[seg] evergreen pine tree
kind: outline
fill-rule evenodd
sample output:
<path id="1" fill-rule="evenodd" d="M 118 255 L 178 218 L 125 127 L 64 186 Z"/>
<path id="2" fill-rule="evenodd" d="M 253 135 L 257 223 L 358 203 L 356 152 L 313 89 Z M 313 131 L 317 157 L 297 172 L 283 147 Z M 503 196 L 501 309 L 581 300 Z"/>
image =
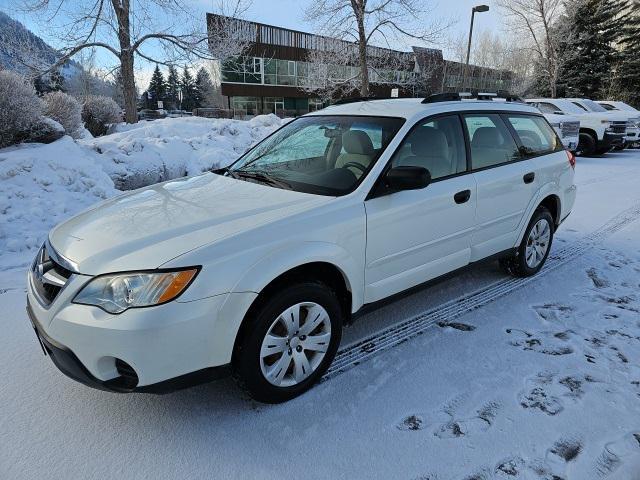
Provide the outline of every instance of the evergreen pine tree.
<path id="1" fill-rule="evenodd" d="M 210 76 L 204 67 L 201 67 L 198 71 L 196 76 L 195 85 L 196 103 L 196 107 L 207 107 L 212 105 L 210 99 L 213 87 Z"/>
<path id="2" fill-rule="evenodd" d="M 614 84 L 613 90 L 618 98 L 640 109 L 640 12 L 634 10 L 633 1 L 625 1 L 623 4 L 625 14 L 618 44 L 620 51 L 616 68 Z"/>
<path id="3" fill-rule="evenodd" d="M 147 90 L 149 101 L 149 108 L 157 109 L 158 107 L 157 102 L 165 100 L 166 85 L 162 73 L 157 65 L 151 78 L 149 86 Z"/>
<path id="4" fill-rule="evenodd" d="M 182 104 L 181 108 L 186 111 L 192 111 L 196 106 L 196 88 L 194 80 L 191 74 L 186 66 L 185 66 L 183 70 L 181 79 L 180 80 L 180 88 L 182 92 Z"/>
<path id="5" fill-rule="evenodd" d="M 179 105 L 179 101 L 178 94 L 180 88 L 180 84 L 179 75 L 176 69 L 173 65 L 169 65 L 167 80 L 166 85 L 166 92 L 165 96 L 167 104 L 170 109 L 177 109 Z"/>
<path id="6" fill-rule="evenodd" d="M 612 78 L 611 73 L 616 62 L 618 53 L 615 47 L 623 21 L 620 16 L 620 2 L 616 0 L 578 0 L 567 4 L 567 16 L 561 20 L 565 26 L 560 45 L 560 53 L 562 60 L 559 77 L 560 90 L 564 89 L 564 94 L 569 97 L 601 98 L 606 95 Z"/>

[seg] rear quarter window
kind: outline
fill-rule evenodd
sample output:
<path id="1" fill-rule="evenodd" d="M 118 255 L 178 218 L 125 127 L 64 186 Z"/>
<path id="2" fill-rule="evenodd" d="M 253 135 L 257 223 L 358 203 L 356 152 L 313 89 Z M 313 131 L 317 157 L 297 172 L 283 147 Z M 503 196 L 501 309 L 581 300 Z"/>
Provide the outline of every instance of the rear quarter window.
<path id="1" fill-rule="evenodd" d="M 554 152 L 563 148 L 562 145 L 555 132 L 545 119 L 539 116 L 521 115 L 507 115 L 506 118 L 513 128 L 522 146 L 523 153 L 527 155 L 539 155 Z"/>

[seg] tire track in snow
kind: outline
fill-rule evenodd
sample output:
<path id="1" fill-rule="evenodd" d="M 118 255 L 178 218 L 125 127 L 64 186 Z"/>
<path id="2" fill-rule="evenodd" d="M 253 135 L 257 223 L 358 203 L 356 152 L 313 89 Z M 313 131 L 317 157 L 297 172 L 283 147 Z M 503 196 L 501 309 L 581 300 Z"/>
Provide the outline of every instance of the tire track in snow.
<path id="1" fill-rule="evenodd" d="M 609 236 L 640 217 L 640 204 L 637 204 L 618 214 L 601 227 L 577 241 L 555 252 L 551 252 L 543 269 L 534 277 L 520 278 L 509 277 L 470 293 L 446 302 L 411 318 L 401 321 L 363 339 L 357 341 L 339 350 L 331 366 L 323 377 L 323 381 L 338 375 L 382 352 L 423 333 L 440 322 L 449 322 L 469 312 L 479 308 L 551 272 L 572 260 L 582 255 Z"/>

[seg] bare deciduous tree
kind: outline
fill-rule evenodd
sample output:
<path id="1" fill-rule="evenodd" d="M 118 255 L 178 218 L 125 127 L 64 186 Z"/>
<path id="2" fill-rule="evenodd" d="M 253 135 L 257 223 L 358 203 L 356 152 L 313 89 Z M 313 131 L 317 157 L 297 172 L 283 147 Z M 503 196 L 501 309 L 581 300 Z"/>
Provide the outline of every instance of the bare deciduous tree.
<path id="1" fill-rule="evenodd" d="M 534 52 L 539 66 L 543 71 L 548 82 L 551 95 L 556 97 L 558 76 L 560 67 L 558 37 L 553 28 L 555 22 L 562 13 L 562 0 L 500 0 L 499 4 L 506 16 L 510 27 L 515 31 L 523 31 L 527 32 L 533 52 Z"/>
<path id="2" fill-rule="evenodd" d="M 38 75 L 54 70 L 84 49 L 105 49 L 118 59 L 124 99 L 125 119 L 128 123 L 135 123 L 137 119 L 134 61 L 136 57 L 164 65 L 173 62 L 220 58 L 229 55 L 231 45 L 242 48 L 242 44 L 226 39 L 231 36 L 223 24 L 211 31 L 202 19 L 194 17 L 187 2 L 178 0 L 21 0 L 25 10 L 47 20 L 50 25 L 57 24 L 56 35 L 61 46 L 59 58 L 51 64 L 34 66 Z M 227 15 L 239 16 L 246 10 L 248 3 L 244 0 L 220 0 L 219 9 Z M 162 60 L 148 51 L 153 46 L 164 54 Z M 220 37 L 211 38 L 212 34 Z"/>
<path id="3" fill-rule="evenodd" d="M 435 42 L 443 30 L 448 26 L 439 21 L 425 22 L 419 21 L 428 6 L 425 1 L 415 0 L 315 0 L 306 13 L 306 18 L 317 25 L 321 33 L 340 40 L 348 41 L 357 46 L 355 59 L 349 58 L 350 64 L 358 67 L 357 82 L 361 97 L 369 96 L 370 73 L 375 64 L 374 43 L 390 46 L 393 40 L 405 38 L 429 42 Z M 415 22 L 426 26 L 416 27 Z M 337 64 L 344 65 L 344 61 Z"/>
<path id="4" fill-rule="evenodd" d="M 319 37 L 317 47 L 307 55 L 306 71 L 303 77 L 304 83 L 300 85 L 301 89 L 317 96 L 326 101 L 348 95 L 358 90 L 362 96 L 362 70 L 359 63 L 360 56 L 358 45 L 351 42 L 325 37 Z M 419 77 L 418 72 L 414 72 L 414 58 L 411 52 L 401 52 L 369 46 L 369 52 L 367 62 L 368 69 L 367 74 L 368 81 L 376 83 L 386 83 L 409 90 L 417 90 L 419 83 Z"/>

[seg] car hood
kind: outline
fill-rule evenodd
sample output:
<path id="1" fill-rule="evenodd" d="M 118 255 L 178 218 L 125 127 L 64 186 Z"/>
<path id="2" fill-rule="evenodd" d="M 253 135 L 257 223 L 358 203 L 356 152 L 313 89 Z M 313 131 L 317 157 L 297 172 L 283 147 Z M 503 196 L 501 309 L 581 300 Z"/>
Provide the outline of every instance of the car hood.
<path id="1" fill-rule="evenodd" d="M 611 121 L 628 121 L 631 117 L 632 119 L 633 115 L 631 115 L 626 112 L 606 112 L 606 114 L 603 112 L 602 114 L 608 116 Z"/>
<path id="2" fill-rule="evenodd" d="M 75 263 L 80 273 L 94 275 L 109 272 L 155 268 L 182 254 L 199 247 L 312 208 L 330 201 L 332 197 L 321 196 L 286 190 L 212 174 L 207 174 L 163 183 L 128 193 L 102 203 L 55 227 L 49 234 L 49 242 L 56 252 Z"/>

